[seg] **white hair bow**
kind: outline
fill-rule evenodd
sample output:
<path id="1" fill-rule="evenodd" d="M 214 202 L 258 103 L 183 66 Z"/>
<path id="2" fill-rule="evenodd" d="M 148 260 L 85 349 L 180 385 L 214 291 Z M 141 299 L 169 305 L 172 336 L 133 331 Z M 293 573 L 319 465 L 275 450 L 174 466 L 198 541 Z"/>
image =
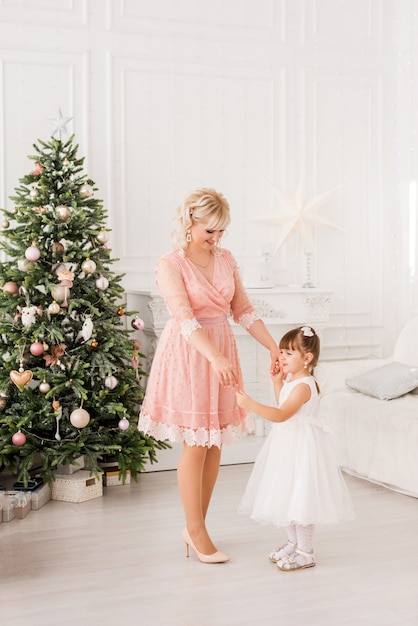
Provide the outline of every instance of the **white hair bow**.
<path id="1" fill-rule="evenodd" d="M 303 335 L 306 336 L 310 337 L 314 336 L 314 333 L 312 329 L 308 326 L 304 326 L 302 327 L 301 328 L 301 332 L 303 332 Z"/>

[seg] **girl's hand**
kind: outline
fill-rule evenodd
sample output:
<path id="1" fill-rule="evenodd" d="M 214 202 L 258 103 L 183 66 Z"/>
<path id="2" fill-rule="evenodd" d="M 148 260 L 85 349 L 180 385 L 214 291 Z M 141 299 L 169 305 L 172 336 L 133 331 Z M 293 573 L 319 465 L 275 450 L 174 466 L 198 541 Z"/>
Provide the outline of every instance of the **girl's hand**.
<path id="1" fill-rule="evenodd" d="M 220 354 L 211 361 L 211 365 L 216 373 L 218 377 L 220 384 L 225 387 L 235 386 L 237 383 L 237 376 L 235 371 L 232 365 L 224 355 Z"/>
<path id="2" fill-rule="evenodd" d="M 272 371 L 271 375 L 271 379 L 273 382 L 274 383 L 279 383 L 283 382 L 284 378 L 284 373 L 280 365 L 279 366 L 276 372 L 273 373 Z"/>
<path id="3" fill-rule="evenodd" d="M 237 402 L 239 407 L 247 409 L 248 408 L 249 400 L 250 400 L 249 396 L 242 391 L 243 390 L 237 390 L 236 393 Z"/>

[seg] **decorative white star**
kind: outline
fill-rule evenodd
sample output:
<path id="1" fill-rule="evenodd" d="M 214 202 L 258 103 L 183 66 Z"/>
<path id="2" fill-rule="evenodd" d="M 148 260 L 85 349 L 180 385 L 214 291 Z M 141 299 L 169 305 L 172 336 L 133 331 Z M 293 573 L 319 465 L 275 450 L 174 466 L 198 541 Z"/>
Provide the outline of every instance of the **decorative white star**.
<path id="1" fill-rule="evenodd" d="M 273 252 L 274 255 L 287 238 L 294 234 L 299 234 L 306 251 L 312 251 L 314 246 L 314 231 L 316 226 L 324 226 L 341 230 L 344 229 L 317 214 L 320 208 L 337 188 L 322 193 L 317 195 L 310 200 L 306 200 L 301 183 L 293 197 L 273 186 L 273 190 L 279 204 L 279 214 L 256 218 L 252 221 L 260 221 L 280 228 L 279 237 Z"/>
<path id="2" fill-rule="evenodd" d="M 63 133 L 64 134 L 68 135 L 67 124 L 74 118 L 70 117 L 64 117 L 62 114 L 61 108 L 59 108 L 56 118 L 54 120 L 50 120 L 55 124 L 52 134 L 53 137 L 58 132 L 59 136 L 60 141 Z"/>

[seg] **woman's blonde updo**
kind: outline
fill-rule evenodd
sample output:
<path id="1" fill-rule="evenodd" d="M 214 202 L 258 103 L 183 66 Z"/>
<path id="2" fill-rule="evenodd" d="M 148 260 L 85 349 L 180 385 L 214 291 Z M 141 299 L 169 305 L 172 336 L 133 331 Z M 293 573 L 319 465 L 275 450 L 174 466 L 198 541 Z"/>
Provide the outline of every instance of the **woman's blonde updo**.
<path id="1" fill-rule="evenodd" d="M 222 194 L 211 188 L 200 188 L 187 195 L 176 211 L 175 222 L 175 228 L 172 234 L 172 241 L 175 247 L 184 251 L 187 246 L 186 235 L 191 226 L 199 221 L 207 225 L 208 230 L 223 230 L 230 224 L 230 212 L 229 205 L 226 199 Z"/>

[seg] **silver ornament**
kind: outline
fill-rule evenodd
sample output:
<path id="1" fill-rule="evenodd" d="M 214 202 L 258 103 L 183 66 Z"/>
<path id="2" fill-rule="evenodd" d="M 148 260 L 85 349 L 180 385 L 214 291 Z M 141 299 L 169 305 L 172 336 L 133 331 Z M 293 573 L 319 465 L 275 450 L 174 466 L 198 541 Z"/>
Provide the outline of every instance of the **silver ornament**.
<path id="1" fill-rule="evenodd" d="M 99 243 L 104 244 L 108 242 L 109 240 L 109 235 L 107 231 L 103 229 L 102 229 L 97 236 L 97 240 Z"/>
<path id="2" fill-rule="evenodd" d="M 80 188 L 79 192 L 81 197 L 88 198 L 93 196 L 93 188 L 88 183 L 84 183 Z"/>
<path id="3" fill-rule="evenodd" d="M 87 274 L 92 274 L 96 269 L 96 264 L 93 260 L 89 259 L 86 259 L 81 266 L 84 273 Z"/>

